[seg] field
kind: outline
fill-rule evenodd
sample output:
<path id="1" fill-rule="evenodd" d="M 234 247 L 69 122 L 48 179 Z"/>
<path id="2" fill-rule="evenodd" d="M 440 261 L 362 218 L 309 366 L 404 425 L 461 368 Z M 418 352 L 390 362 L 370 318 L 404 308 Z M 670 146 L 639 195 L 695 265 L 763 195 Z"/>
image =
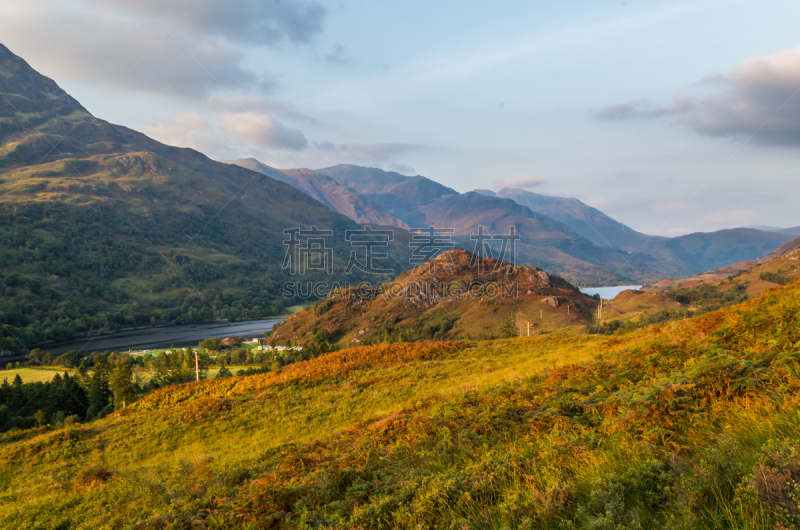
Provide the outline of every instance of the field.
<path id="1" fill-rule="evenodd" d="M 62 374 L 66 372 L 73 376 L 75 370 L 62 367 L 39 366 L 41 367 L 26 367 L 14 368 L 6 370 L 0 370 L 0 380 L 4 379 L 11 383 L 18 374 L 23 382 L 27 383 L 51 381 L 55 374 Z M 148 383 L 153 376 L 153 372 L 146 369 L 138 368 L 135 371 L 140 383 Z M 234 375 L 240 370 L 245 370 L 249 368 L 258 368 L 260 365 L 230 365 L 225 367 Z M 221 368 L 219 365 L 211 365 L 206 374 L 206 379 L 211 379 L 217 376 Z"/>
<path id="2" fill-rule="evenodd" d="M 18 374 L 24 382 L 49 382 L 57 373 L 63 375 L 64 371 L 72 374 L 72 370 L 61 367 L 22 367 L 16 368 L 0 370 L 0 378 L 7 380 L 10 384 Z"/>
<path id="3" fill-rule="evenodd" d="M 0 521 L 8 528 L 649 528 L 791 528 L 800 523 L 800 398 L 800 281 L 744 304 L 706 315 L 610 337 L 550 334 L 527 338 L 490 341 L 400 343 L 347 349 L 288 366 L 277 372 L 174 386 L 155 391 L 123 410 L 89 424 L 57 429 L 47 427 L 7 433 L 0 438 Z"/>

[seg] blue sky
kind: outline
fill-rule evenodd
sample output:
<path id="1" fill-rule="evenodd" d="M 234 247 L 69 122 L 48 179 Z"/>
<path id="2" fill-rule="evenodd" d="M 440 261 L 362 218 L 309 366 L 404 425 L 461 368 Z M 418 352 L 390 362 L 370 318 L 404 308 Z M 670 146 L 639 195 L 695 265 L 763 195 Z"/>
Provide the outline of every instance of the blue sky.
<path id="1" fill-rule="evenodd" d="M 642 232 L 668 236 L 754 224 L 800 226 L 800 94 L 800 41 L 796 29 L 800 4 L 786 1 L 668 1 L 480 2 L 432 1 L 180 0 L 6 0 L 0 8 L 0 40 L 75 96 L 96 116 L 140 130 L 166 143 L 196 148 L 215 158 L 254 157 L 275 167 L 322 167 L 346 162 L 423 175 L 461 191 L 515 184 L 539 193 L 577 197 Z"/>

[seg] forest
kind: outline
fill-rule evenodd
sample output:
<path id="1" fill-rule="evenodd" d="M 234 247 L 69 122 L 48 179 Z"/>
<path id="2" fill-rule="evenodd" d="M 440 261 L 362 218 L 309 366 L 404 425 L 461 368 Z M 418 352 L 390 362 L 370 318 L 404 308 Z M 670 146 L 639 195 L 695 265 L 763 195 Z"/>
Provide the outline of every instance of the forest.
<path id="1" fill-rule="evenodd" d="M 286 275 L 280 266 L 284 251 L 280 238 L 259 230 L 246 230 L 212 216 L 198 216 L 171 210 L 142 216 L 121 215 L 112 208 L 50 204 L 27 203 L 0 206 L 0 351 L 19 351 L 45 341 L 68 339 L 84 333 L 105 332 L 123 328 L 202 321 L 247 319 L 277 315 L 286 307 L 298 301 L 282 297 L 280 286 Z"/>

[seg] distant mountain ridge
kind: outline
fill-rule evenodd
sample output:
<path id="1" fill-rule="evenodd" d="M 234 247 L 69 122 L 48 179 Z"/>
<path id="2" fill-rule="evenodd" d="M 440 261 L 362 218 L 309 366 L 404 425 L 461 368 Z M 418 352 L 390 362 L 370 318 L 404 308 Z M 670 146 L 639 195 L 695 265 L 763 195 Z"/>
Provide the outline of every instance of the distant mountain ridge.
<path id="1" fill-rule="evenodd" d="M 430 221 L 421 208 L 445 197 L 459 196 L 458 192 L 421 175 L 410 177 L 394 172 L 389 172 L 374 168 L 369 168 L 346 164 L 316 170 L 317 172 L 331 177 L 341 184 L 349 187 L 381 206 L 389 213 L 401 219 L 411 227 L 425 227 Z"/>
<path id="2" fill-rule="evenodd" d="M 795 237 L 800 236 L 800 226 L 785 228 L 761 225 L 756 225 L 752 226 L 742 227 L 747 228 L 770 232 L 775 232 Z"/>
<path id="3" fill-rule="evenodd" d="M 662 239 L 664 238 L 642 234 L 615 220 L 595 208 L 589 206 L 577 199 L 542 195 L 518 188 L 504 188 L 497 192 L 493 192 L 489 190 L 478 190 L 479 193 L 492 196 L 509 198 L 520 204 L 525 205 L 535 212 L 548 216 L 563 223 L 585 238 L 600 245 L 618 248 L 628 251 L 634 251 L 639 249 L 651 239 Z"/>
<path id="4" fill-rule="evenodd" d="M 387 213 L 384 208 L 345 185 L 339 183 L 328 175 L 308 169 L 290 169 L 280 170 L 266 165 L 253 158 L 234 160 L 220 160 L 224 163 L 237 165 L 258 172 L 285 183 L 306 193 L 331 209 L 346 216 L 358 223 L 409 228 L 405 222 Z"/>
<path id="5" fill-rule="evenodd" d="M 430 226 L 452 229 L 454 237 L 465 249 L 472 250 L 470 237 L 481 226 L 495 234 L 504 232 L 513 225 L 520 236 L 517 259 L 522 263 L 531 263 L 562 276 L 579 285 L 612 285 L 629 282 L 644 283 L 666 277 L 683 277 L 728 264 L 732 256 L 751 258 L 758 257 L 789 240 L 786 234 L 739 229 L 667 238 L 639 233 L 576 199 L 546 196 L 519 189 L 505 189 L 498 192 L 479 190 L 463 194 L 421 175 L 407 176 L 395 172 L 346 164 L 314 170 L 302 169 L 277 170 L 253 160 L 235 162 L 261 171 L 308 193 L 333 209 L 359 222 L 373 222 L 389 226 L 419 228 Z M 355 204 L 359 197 L 364 202 L 360 205 Z"/>
<path id="6" fill-rule="evenodd" d="M 491 226 L 495 230 L 503 230 L 515 223 L 522 238 L 519 247 L 519 258 L 562 276 L 579 285 L 612 285 L 632 281 L 646 283 L 652 278 L 687 276 L 731 263 L 734 256 L 750 259 L 766 254 L 792 238 L 788 234 L 741 229 L 723 230 L 710 233 L 698 233 L 672 238 L 642 234 L 576 199 L 545 196 L 517 189 L 506 189 L 496 193 L 488 190 L 479 190 L 462 194 L 422 176 L 407 177 L 398 173 L 344 164 L 316 170 L 364 195 L 413 227 L 432 226 L 454 228 L 457 234 L 466 235 L 476 232 L 478 225 Z"/>
<path id="7" fill-rule="evenodd" d="M 412 228 L 423 228 L 429 226 L 452 229 L 454 238 L 461 242 L 466 249 L 473 250 L 474 242 L 469 238 L 483 226 L 489 233 L 497 235 L 507 232 L 512 225 L 521 238 L 516 248 L 518 263 L 530 263 L 567 278 L 581 285 L 600 281 L 610 283 L 620 282 L 637 274 L 637 268 L 624 259 L 618 250 L 598 246 L 581 236 L 565 224 L 506 198 L 487 196 L 473 192 L 461 194 L 426 177 L 418 175 L 411 177 L 378 169 L 343 164 L 317 170 L 318 173 L 328 175 L 386 209 L 391 214 L 401 219 Z M 633 260 L 640 264 L 649 260 L 648 256 L 638 256 Z"/>

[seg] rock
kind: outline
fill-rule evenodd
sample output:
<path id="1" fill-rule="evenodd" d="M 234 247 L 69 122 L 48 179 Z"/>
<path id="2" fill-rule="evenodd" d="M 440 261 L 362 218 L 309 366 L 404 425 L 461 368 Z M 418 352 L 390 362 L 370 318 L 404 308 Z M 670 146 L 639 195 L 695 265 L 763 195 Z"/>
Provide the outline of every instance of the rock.
<path id="1" fill-rule="evenodd" d="M 546 304 L 554 308 L 557 308 L 560 304 L 559 300 L 555 298 L 546 298 L 541 300 L 541 304 L 542 303 Z"/>

